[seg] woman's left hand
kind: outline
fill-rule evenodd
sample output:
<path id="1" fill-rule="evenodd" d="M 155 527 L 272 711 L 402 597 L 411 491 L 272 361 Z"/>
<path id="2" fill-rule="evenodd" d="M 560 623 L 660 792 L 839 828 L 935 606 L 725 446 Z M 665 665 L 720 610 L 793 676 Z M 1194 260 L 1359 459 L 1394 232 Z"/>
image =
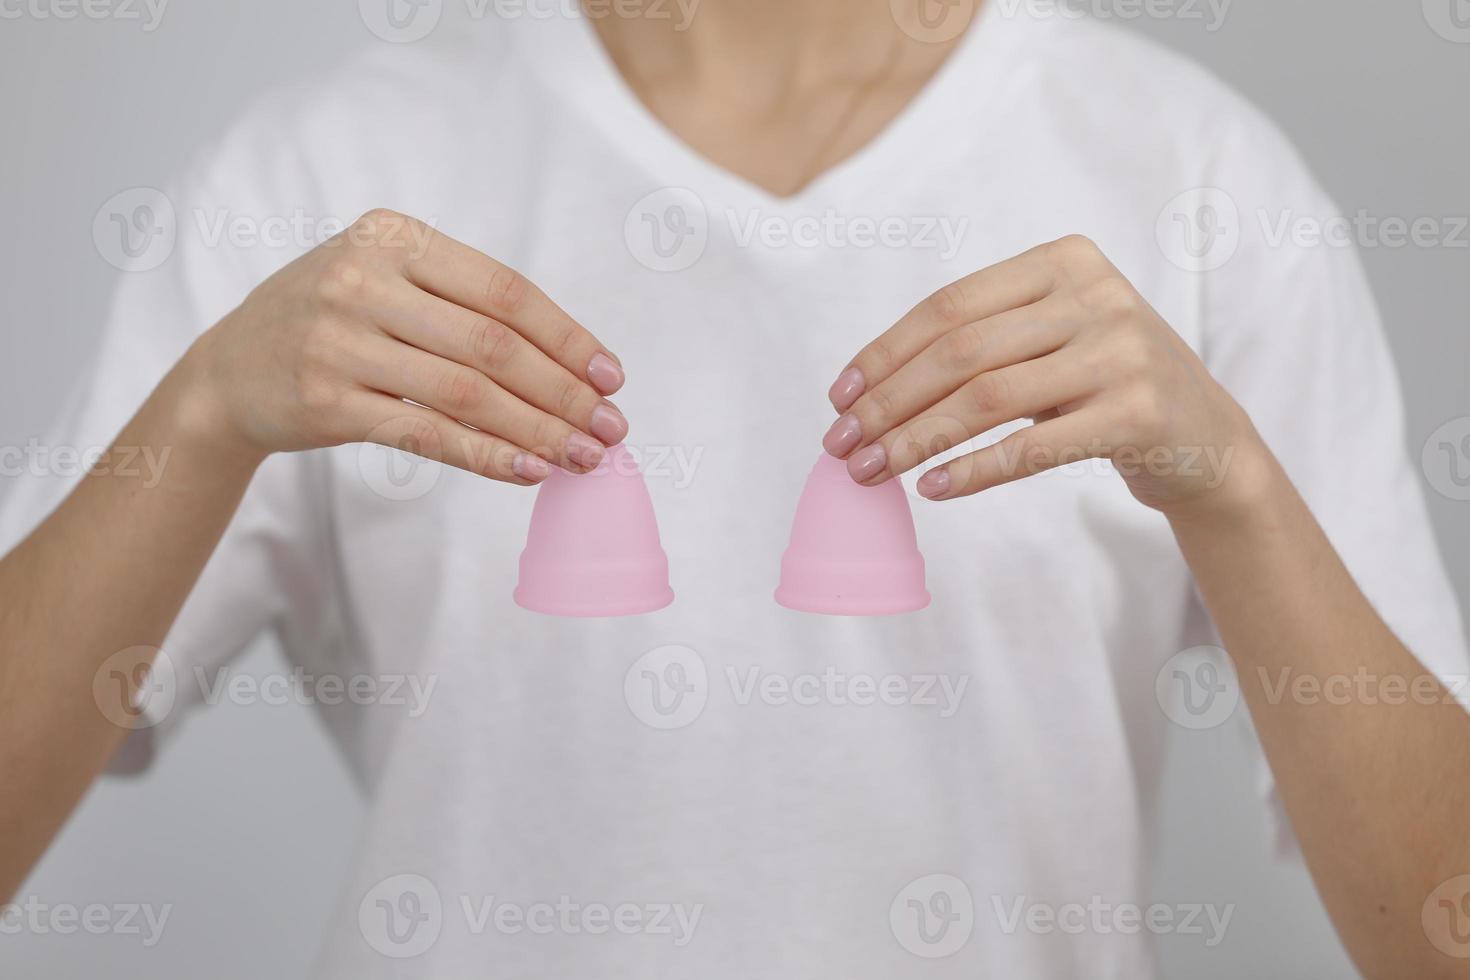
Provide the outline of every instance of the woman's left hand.
<path id="1" fill-rule="evenodd" d="M 857 355 L 828 393 L 841 416 L 823 439 L 828 453 L 847 460 L 850 474 L 861 484 L 876 485 L 999 425 L 1028 417 L 1037 421 L 992 445 L 926 472 L 917 483 L 920 494 L 934 500 L 960 497 L 1086 458 L 1108 458 L 1141 502 L 1170 515 L 1207 506 L 1248 504 L 1260 487 L 1269 455 L 1245 412 L 1211 376 L 1199 358 L 1090 240 L 1074 235 L 1037 248 L 950 284 L 926 299 Z"/>

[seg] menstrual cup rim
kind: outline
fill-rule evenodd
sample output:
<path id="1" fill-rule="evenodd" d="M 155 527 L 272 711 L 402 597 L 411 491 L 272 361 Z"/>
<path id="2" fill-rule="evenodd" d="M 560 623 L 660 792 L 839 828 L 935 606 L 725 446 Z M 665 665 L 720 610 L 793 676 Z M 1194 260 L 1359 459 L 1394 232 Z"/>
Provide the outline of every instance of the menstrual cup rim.
<path id="1" fill-rule="evenodd" d="M 512 598 L 518 606 L 532 612 L 552 616 L 578 618 L 617 618 L 650 613 L 666 608 L 673 603 L 675 596 L 671 587 L 665 586 L 661 594 L 635 604 L 635 608 L 628 608 L 630 602 L 616 603 L 578 602 L 543 602 L 539 600 L 528 600 L 519 586 L 513 592 Z"/>

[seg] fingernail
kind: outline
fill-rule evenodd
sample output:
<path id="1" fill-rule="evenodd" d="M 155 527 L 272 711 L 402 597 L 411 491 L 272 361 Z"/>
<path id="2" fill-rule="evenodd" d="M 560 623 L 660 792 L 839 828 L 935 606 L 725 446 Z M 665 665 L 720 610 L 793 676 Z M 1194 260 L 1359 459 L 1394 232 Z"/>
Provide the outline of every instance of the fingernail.
<path id="1" fill-rule="evenodd" d="M 625 381 L 625 375 L 621 367 L 606 354 L 599 352 L 590 360 L 587 370 L 588 381 L 603 395 L 611 395 L 621 388 Z"/>
<path id="2" fill-rule="evenodd" d="M 626 419 L 614 406 L 600 403 L 592 412 L 590 426 L 593 435 L 609 446 L 615 445 L 623 440 L 629 429 Z"/>
<path id="3" fill-rule="evenodd" d="M 537 456 L 527 453 L 519 453 L 513 461 L 512 470 L 517 477 L 530 482 L 537 483 L 545 479 L 550 473 L 550 466 L 546 461 Z"/>
<path id="4" fill-rule="evenodd" d="M 827 453 L 836 458 L 843 458 L 855 448 L 861 440 L 862 432 L 861 422 L 855 415 L 847 414 L 839 418 L 828 431 L 822 440 L 823 446 Z"/>
<path id="5" fill-rule="evenodd" d="M 846 412 L 863 392 L 865 387 L 865 379 L 860 369 L 853 367 L 844 371 L 833 384 L 829 390 L 829 399 L 838 412 Z"/>
<path id="6" fill-rule="evenodd" d="M 941 469 L 936 469 L 922 476 L 916 483 L 916 488 L 920 495 L 928 499 L 937 499 L 948 493 L 951 485 L 951 477 L 947 470 Z"/>
<path id="7" fill-rule="evenodd" d="M 595 469 L 603 459 L 605 452 L 604 446 L 580 432 L 575 432 L 566 440 L 565 453 L 570 461 L 587 470 Z"/>
<path id="8" fill-rule="evenodd" d="M 852 478 L 859 483 L 865 482 L 883 470 L 886 465 L 886 452 L 881 444 L 876 443 L 865 448 L 851 457 L 848 461 L 848 469 Z"/>

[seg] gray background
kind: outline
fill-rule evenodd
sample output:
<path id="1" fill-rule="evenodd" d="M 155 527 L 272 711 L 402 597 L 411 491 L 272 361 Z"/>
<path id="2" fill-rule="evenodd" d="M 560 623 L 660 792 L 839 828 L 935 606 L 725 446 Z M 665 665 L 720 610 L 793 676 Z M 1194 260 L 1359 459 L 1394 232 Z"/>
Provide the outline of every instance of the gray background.
<path id="1" fill-rule="evenodd" d="M 3 373 L 0 377 L 0 447 L 43 435 L 78 362 L 86 358 L 117 276 L 92 247 L 91 223 L 98 206 L 124 187 L 163 184 L 267 84 L 310 74 L 374 40 L 350 0 L 319 3 L 266 0 L 234 5 L 177 0 L 150 33 L 137 20 L 0 18 L 0 128 L 7 136 L 0 193 L 0 264 L 6 271 Z M 0 935 L 0 972 L 9 977 L 305 977 L 320 926 L 334 902 L 362 817 L 362 805 L 307 708 L 224 705 L 196 718 L 146 777 L 97 785 L 24 891 L 49 902 L 148 902 L 175 906 L 162 943 L 146 950 L 135 936 Z M 1237 0 L 1218 31 L 1179 15 L 1128 23 L 1211 66 L 1285 126 L 1344 211 L 1406 218 L 1470 215 L 1464 175 L 1470 140 L 1463 99 L 1470 88 L 1470 44 L 1446 39 L 1428 25 L 1455 5 L 1470 24 L 1470 5 L 1461 0 L 1361 4 L 1330 0 Z M 1273 860 L 1255 796 L 1253 747 L 1238 725 L 1174 735 L 1164 816 L 1167 837 L 1154 896 L 1162 901 L 1237 903 L 1226 942 L 1207 951 L 1196 938 L 1172 937 L 1162 944 L 1167 977 L 1322 977 L 1353 976 L 1301 867 Z M 1408 247 L 1367 249 L 1365 257 L 1406 383 L 1409 415 L 1406 443 L 1416 458 L 1429 435 L 1444 422 L 1470 415 L 1464 372 L 1470 361 L 1470 250 Z M 1470 505 L 1427 489 L 1442 548 L 1462 596 L 1470 582 Z M 276 668 L 278 653 L 261 643 L 243 667 L 260 673 Z"/>

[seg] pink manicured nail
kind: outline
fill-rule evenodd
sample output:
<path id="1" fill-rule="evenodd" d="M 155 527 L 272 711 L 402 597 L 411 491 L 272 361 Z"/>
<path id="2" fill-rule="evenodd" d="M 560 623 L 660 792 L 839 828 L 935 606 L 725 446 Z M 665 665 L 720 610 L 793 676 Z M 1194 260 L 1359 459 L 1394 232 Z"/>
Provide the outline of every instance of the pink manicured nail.
<path id="1" fill-rule="evenodd" d="M 627 434 L 629 427 L 625 417 L 612 405 L 600 404 L 592 411 L 590 429 L 595 436 L 608 446 L 615 445 L 623 440 Z"/>
<path id="2" fill-rule="evenodd" d="M 626 380 L 623 370 L 611 357 L 600 352 L 592 357 L 587 368 L 588 381 L 603 395 L 611 395 L 621 388 Z"/>
<path id="3" fill-rule="evenodd" d="M 853 367 L 844 371 L 833 384 L 829 390 L 829 399 L 838 412 L 846 412 L 863 392 L 865 388 L 865 379 L 860 369 Z"/>
<path id="4" fill-rule="evenodd" d="M 886 452 L 881 444 L 876 443 L 867 447 L 850 457 L 848 461 L 849 473 L 854 480 L 860 483 L 865 482 L 883 470 L 886 465 Z"/>
<path id="5" fill-rule="evenodd" d="M 605 455 L 605 450 L 604 446 L 580 432 L 575 432 L 567 438 L 565 453 L 569 460 L 587 470 L 595 469 Z"/>
<path id="6" fill-rule="evenodd" d="M 920 495 L 929 499 L 937 499 L 948 493 L 951 485 L 951 477 L 947 470 L 937 469 L 927 473 L 917 481 L 916 488 Z"/>
<path id="7" fill-rule="evenodd" d="M 860 419 L 848 413 L 837 420 L 822 439 L 824 448 L 830 455 L 841 459 L 851 452 L 861 442 L 862 430 Z"/>
<path id="8" fill-rule="evenodd" d="M 550 467 L 548 463 L 539 457 L 526 453 L 519 453 L 513 461 L 512 470 L 517 477 L 530 482 L 540 482 L 550 475 Z"/>

